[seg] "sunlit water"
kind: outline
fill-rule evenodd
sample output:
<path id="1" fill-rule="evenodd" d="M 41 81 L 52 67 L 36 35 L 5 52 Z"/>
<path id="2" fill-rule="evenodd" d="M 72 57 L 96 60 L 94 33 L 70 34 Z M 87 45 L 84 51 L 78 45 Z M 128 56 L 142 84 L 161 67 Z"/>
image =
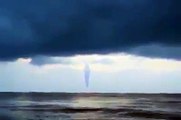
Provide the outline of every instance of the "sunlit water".
<path id="1" fill-rule="evenodd" d="M 48 93 L 50 94 L 44 93 L 4 93 L 0 93 L 0 120 L 59 120 L 89 119 L 110 119 L 133 120 L 181 120 L 181 95 L 177 94 L 172 95 L 164 94 L 78 94 Z"/>

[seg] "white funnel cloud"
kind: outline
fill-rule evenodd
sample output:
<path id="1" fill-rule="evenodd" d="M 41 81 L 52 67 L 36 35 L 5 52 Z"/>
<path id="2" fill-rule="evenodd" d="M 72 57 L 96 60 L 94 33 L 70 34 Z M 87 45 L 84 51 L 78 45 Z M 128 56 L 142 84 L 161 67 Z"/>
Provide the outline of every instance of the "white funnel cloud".
<path id="1" fill-rule="evenodd" d="M 88 64 L 85 64 L 84 71 L 84 76 L 86 87 L 90 86 L 89 85 L 90 72 L 90 68 Z"/>

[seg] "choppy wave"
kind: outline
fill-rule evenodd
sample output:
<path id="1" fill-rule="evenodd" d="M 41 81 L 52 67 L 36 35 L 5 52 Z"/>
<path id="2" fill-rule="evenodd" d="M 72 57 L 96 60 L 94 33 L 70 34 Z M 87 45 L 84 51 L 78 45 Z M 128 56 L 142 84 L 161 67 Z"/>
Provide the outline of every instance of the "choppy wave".
<path id="1" fill-rule="evenodd" d="M 6 99 L 1 97 L 0 100 L 0 120 L 22 120 L 26 119 L 37 120 L 35 119 L 49 120 L 57 118 L 57 119 L 61 118 L 72 119 L 104 119 L 139 120 L 143 119 L 144 120 L 148 119 L 177 120 L 181 120 L 181 99 L 180 95 L 162 95 L 128 94 L 118 94 L 114 95 L 108 94 L 110 95 L 100 94 L 76 94 L 78 95 L 72 94 L 69 95 L 65 94 L 60 94 L 52 95 L 54 94 L 38 95 L 28 95 L 30 94 L 20 95 L 16 94 L 16 96 L 10 95 L 6 95 Z M 25 115 L 22 117 L 19 115 Z"/>

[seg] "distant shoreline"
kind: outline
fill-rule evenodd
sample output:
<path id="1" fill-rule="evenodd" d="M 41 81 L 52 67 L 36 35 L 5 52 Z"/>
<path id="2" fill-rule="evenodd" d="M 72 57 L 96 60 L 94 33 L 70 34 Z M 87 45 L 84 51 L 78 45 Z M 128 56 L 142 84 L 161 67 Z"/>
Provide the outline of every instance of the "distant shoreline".
<path id="1" fill-rule="evenodd" d="M 110 95 L 113 94 L 117 95 L 115 94 L 120 95 L 181 95 L 181 93 L 115 93 L 117 92 L 112 93 L 100 92 L 0 92 L 0 94 L 71 94 L 69 95 L 74 94 L 90 94 L 94 95 L 105 94 L 109 95 L 110 93 Z"/>

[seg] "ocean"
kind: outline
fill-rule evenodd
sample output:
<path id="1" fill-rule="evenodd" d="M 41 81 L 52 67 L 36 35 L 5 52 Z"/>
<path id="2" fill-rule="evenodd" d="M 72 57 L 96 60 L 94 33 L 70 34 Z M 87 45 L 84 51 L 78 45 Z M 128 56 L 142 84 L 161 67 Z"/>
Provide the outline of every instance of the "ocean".
<path id="1" fill-rule="evenodd" d="M 0 120 L 85 120 L 143 120 L 181 120 L 181 94 L 127 94 L 105 93 L 9 93 L 5 92 L 0 94 Z"/>

